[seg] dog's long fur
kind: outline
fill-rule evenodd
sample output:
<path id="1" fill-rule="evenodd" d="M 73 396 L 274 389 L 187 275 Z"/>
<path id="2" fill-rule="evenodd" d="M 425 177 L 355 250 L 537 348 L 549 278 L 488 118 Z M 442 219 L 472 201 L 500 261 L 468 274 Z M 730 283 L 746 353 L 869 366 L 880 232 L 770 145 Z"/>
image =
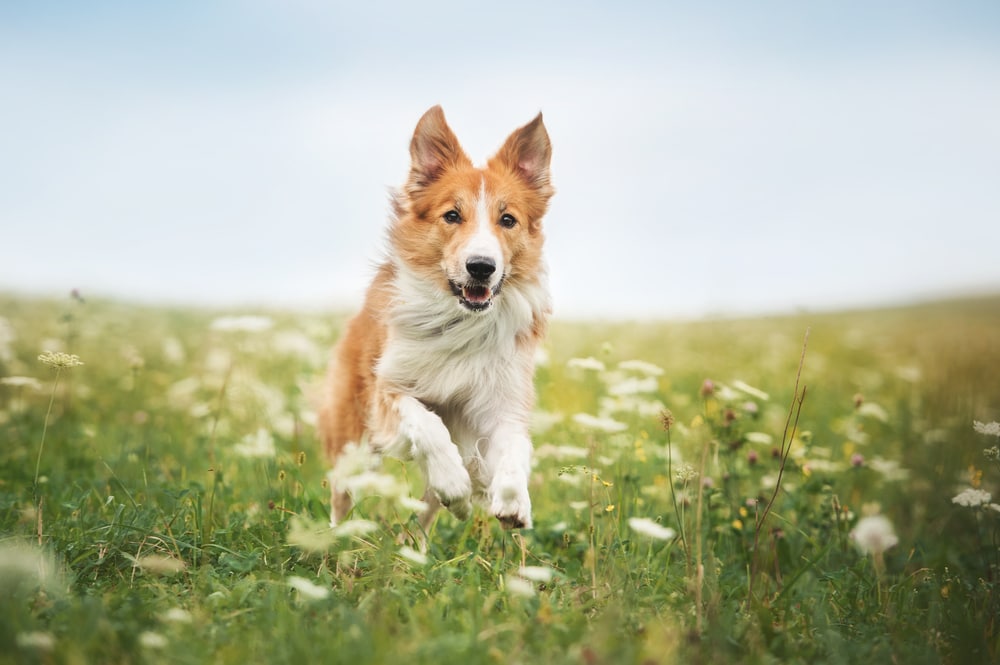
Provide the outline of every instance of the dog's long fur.
<path id="1" fill-rule="evenodd" d="M 549 181 L 550 143 L 541 115 L 512 133 L 484 168 L 474 168 L 437 106 L 427 111 L 417 125 L 410 146 L 412 164 L 406 186 L 394 196 L 387 255 L 369 287 L 362 310 L 351 320 L 335 348 L 319 416 L 319 430 L 332 463 L 348 442 L 364 443 L 378 453 L 418 462 L 427 479 L 425 527 L 440 503 L 463 520 L 469 515 L 473 499 L 483 504 L 507 527 L 532 527 L 528 487 L 532 446 L 527 429 L 534 400 L 533 377 L 534 350 L 543 336 L 550 311 L 541 222 L 553 191 Z M 351 508 L 351 499 L 343 487 L 331 486 L 332 521 L 342 520 Z"/>

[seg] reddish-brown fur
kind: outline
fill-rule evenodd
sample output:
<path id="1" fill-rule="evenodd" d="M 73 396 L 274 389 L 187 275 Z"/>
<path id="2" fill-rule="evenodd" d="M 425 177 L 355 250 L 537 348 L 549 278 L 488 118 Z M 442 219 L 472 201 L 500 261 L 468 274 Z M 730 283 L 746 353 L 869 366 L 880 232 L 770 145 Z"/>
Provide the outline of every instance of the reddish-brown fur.
<path id="1" fill-rule="evenodd" d="M 490 214 L 511 214 L 520 222 L 512 229 L 496 227 L 505 265 L 510 267 L 502 289 L 515 289 L 537 284 L 543 275 L 541 221 L 552 193 L 547 174 L 549 146 L 540 115 L 531 123 L 514 132 L 484 169 L 474 167 L 447 126 L 439 106 L 425 113 L 411 143 L 412 168 L 406 185 L 394 198 L 394 215 L 388 233 L 390 257 L 379 268 L 369 288 L 361 311 L 350 321 L 335 349 L 326 384 L 327 388 L 319 412 L 318 428 L 328 457 L 333 462 L 348 442 L 361 442 L 366 433 L 378 432 L 381 437 L 393 437 L 400 423 L 394 402 L 407 386 L 390 384 L 375 372 L 390 337 L 390 315 L 399 297 L 397 262 L 418 277 L 436 285 L 443 293 L 452 293 L 446 268 L 454 263 L 460 249 L 476 229 L 475 224 L 442 224 L 441 217 L 451 209 L 468 215 L 484 189 L 491 206 Z M 518 334 L 517 347 L 530 355 L 545 331 L 548 309 L 535 313 L 529 326 Z M 340 518 L 349 510 L 350 500 L 342 493 L 334 492 L 334 515 Z M 528 412 L 534 395 L 528 389 L 527 394 L 507 396 L 525 401 Z"/>

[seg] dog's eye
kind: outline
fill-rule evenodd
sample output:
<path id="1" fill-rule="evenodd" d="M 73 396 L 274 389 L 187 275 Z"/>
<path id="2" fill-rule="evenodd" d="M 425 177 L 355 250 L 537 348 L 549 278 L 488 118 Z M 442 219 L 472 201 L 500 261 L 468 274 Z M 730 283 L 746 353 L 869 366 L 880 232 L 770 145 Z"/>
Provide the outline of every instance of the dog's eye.
<path id="1" fill-rule="evenodd" d="M 457 210 L 450 210 L 444 214 L 443 218 L 447 223 L 452 224 L 461 223 L 461 217 Z"/>
<path id="2" fill-rule="evenodd" d="M 508 214 L 503 214 L 501 217 L 499 222 L 501 226 L 508 229 L 512 228 L 517 225 L 517 220 L 512 215 Z"/>

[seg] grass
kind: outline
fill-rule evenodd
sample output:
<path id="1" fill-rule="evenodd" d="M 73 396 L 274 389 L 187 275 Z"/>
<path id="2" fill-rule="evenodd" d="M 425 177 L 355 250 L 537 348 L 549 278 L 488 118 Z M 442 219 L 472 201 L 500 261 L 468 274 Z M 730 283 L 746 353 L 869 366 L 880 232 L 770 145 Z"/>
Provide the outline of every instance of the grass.
<path id="1" fill-rule="evenodd" d="M 388 460 L 379 483 L 357 502 L 349 534 L 328 532 L 325 472 L 311 426 L 310 387 L 320 374 L 344 318 L 285 312 L 262 312 L 267 318 L 220 318 L 227 312 L 139 307 L 110 302 L 44 301 L 5 296 L 0 308 L 0 663 L 155 662 L 188 663 L 515 663 L 830 662 L 983 663 L 1000 661 L 998 582 L 1000 512 L 988 506 L 960 506 L 951 499 L 967 487 L 998 494 L 997 437 L 972 427 L 1000 419 L 1000 298 L 875 311 L 684 323 L 556 322 L 538 371 L 537 463 L 532 481 L 535 529 L 504 532 L 481 512 L 465 523 L 443 513 L 432 526 L 426 556 L 399 543 L 418 528 L 408 494 L 421 495 L 412 467 Z M 899 542 L 887 550 L 864 553 L 850 535 L 863 515 L 887 516 Z M 85 365 L 56 369 L 36 360 L 46 350 L 77 354 Z M 795 386 L 806 328 L 810 330 L 798 392 Z"/>

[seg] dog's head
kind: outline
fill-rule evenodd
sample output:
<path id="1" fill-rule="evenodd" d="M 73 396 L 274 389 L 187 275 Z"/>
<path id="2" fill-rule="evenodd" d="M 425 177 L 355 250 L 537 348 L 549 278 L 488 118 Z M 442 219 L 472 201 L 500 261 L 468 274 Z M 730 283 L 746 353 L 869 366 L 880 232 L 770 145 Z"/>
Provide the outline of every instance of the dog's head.
<path id="1" fill-rule="evenodd" d="M 535 279 L 542 268 L 542 235 L 541 221 L 553 191 L 549 179 L 551 145 L 540 114 L 529 123 L 513 132 L 483 168 L 474 167 L 446 122 L 442 109 L 437 105 L 426 112 L 415 129 L 410 148 L 412 162 L 407 184 L 396 200 L 396 220 L 390 237 L 396 257 L 422 278 L 431 280 L 455 297 L 458 306 L 473 312 L 488 311 L 506 285 L 515 285 L 520 281 Z"/>

